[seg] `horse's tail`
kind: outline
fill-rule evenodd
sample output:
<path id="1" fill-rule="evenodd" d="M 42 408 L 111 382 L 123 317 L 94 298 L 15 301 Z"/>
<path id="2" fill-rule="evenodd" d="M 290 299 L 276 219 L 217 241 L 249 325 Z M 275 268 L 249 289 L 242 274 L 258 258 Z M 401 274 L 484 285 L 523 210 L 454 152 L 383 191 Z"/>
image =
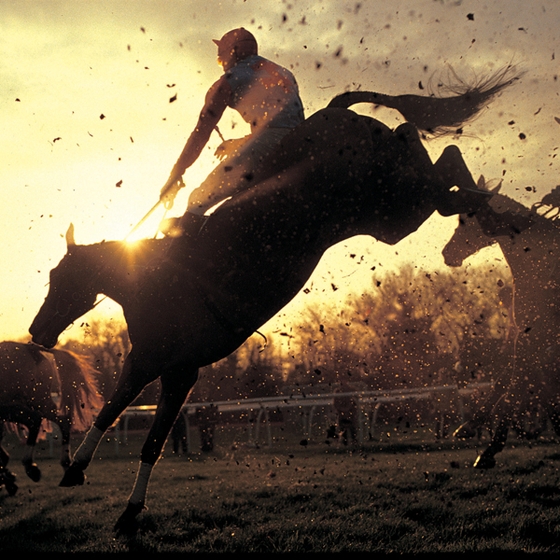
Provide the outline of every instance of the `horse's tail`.
<path id="1" fill-rule="evenodd" d="M 91 426 L 95 412 L 99 410 L 103 404 L 103 400 L 98 390 L 97 383 L 98 371 L 93 368 L 85 357 L 71 351 L 50 349 L 54 357 L 59 374 L 61 389 L 61 401 L 59 407 L 64 414 L 71 412 L 72 418 L 72 429 L 76 431 L 83 431 Z"/>
<path id="2" fill-rule="evenodd" d="M 379 93 L 363 91 L 347 92 L 334 97 L 327 106 L 345 108 L 357 103 L 373 103 L 398 110 L 406 120 L 418 128 L 431 134 L 442 134 L 455 131 L 463 125 L 474 118 L 486 104 L 490 102 L 497 94 L 520 78 L 524 72 L 517 70 L 515 66 L 509 65 L 492 74 L 479 79 L 475 84 L 468 84 L 463 80 L 451 69 L 455 83 L 443 84 L 439 87 L 453 95 L 445 97 L 410 95 L 393 96 Z"/>

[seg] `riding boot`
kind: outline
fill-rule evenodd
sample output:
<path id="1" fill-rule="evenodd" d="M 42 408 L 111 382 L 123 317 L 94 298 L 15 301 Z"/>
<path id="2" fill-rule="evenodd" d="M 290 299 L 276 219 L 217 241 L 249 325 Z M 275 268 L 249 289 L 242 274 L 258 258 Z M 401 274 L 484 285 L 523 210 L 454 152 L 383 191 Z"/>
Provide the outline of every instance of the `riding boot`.
<path id="1" fill-rule="evenodd" d="M 190 249 L 191 246 L 205 222 L 207 218 L 206 216 L 194 214 L 187 211 L 179 220 L 175 227 L 180 231 L 180 235 L 174 236 L 168 251 L 168 257 L 175 262 L 182 262 Z"/>

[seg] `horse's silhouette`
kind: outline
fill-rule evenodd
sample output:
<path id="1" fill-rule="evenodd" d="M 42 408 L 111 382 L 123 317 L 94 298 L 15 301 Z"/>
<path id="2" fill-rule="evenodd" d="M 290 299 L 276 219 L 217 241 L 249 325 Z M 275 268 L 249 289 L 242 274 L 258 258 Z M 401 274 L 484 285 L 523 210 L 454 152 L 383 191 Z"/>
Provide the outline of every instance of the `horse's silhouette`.
<path id="1" fill-rule="evenodd" d="M 495 424 L 490 444 L 476 459 L 474 466 L 483 469 L 495 467 L 495 455 L 504 448 L 508 432 L 516 415 L 524 412 L 531 401 L 538 402 L 547 413 L 556 432 L 560 435 L 560 372 L 558 368 L 559 348 L 558 343 L 560 320 L 560 277 L 557 270 L 560 260 L 560 229 L 556 222 L 547 218 L 504 195 L 496 193 L 490 203 L 474 213 L 461 215 L 457 229 L 443 251 L 445 262 L 451 266 L 460 266 L 467 257 L 495 243 L 499 245 L 510 268 L 513 280 L 513 293 L 511 299 L 511 314 L 514 330 L 512 370 L 501 373 L 495 387 L 479 406 L 477 414 L 454 432 L 459 437 L 468 435 L 479 426 Z"/>
<path id="2" fill-rule="evenodd" d="M 27 428 L 26 448 L 22 461 L 26 474 L 37 483 L 41 477 L 41 472 L 34 460 L 34 450 L 43 422 L 47 420 L 57 424 L 61 432 L 61 465 L 66 470 L 70 464 L 70 430 L 83 431 L 92 424 L 92 411 L 101 408 L 102 400 L 97 391 L 96 382 L 96 370 L 81 356 L 69 351 L 55 349 L 48 351 L 53 355 L 53 360 L 49 359 L 41 348 L 32 344 L 5 341 L 0 343 L 0 485 L 5 484 L 9 494 L 13 495 L 17 490 L 14 475 L 7 468 L 9 455 L 1 446 L 4 427 L 4 422 L 23 425 Z"/>
<path id="3" fill-rule="evenodd" d="M 419 139 L 417 129 L 407 122 L 393 131 L 378 121 L 343 108 L 331 107 L 317 112 L 284 138 L 279 148 L 251 178 L 254 186 L 222 204 L 207 220 L 195 240 L 186 243 L 182 237 L 173 241 L 173 260 L 164 258 L 168 240 L 144 240 L 133 249 L 118 241 L 78 246 L 68 234 L 68 253 L 51 273 L 49 292 L 30 329 L 34 342 L 49 347 L 55 344 L 59 335 L 69 324 L 92 308 L 99 292 L 119 302 L 124 311 L 132 346 L 113 396 L 104 407 L 77 452 L 60 485 L 67 486 L 83 484 L 85 471 L 103 434 L 148 383 L 160 376 L 163 389 L 157 411 L 141 454 L 141 463 L 128 506 L 115 526 L 118 533 L 135 530 L 137 514 L 144 508 L 149 477 L 176 417 L 197 376 L 198 368 L 219 360 L 237 349 L 251 334 L 283 308 L 302 288 L 328 247 L 353 235 L 366 234 L 393 245 L 414 231 L 435 211 L 448 215 L 474 208 L 487 201 L 487 195 L 479 193 L 457 147 L 449 145 L 434 165 Z M 507 78 L 489 88 L 464 93 L 467 99 L 473 93 L 473 112 L 513 79 Z M 430 105 L 429 111 L 417 102 L 417 112 L 431 113 L 433 99 L 424 98 Z"/>

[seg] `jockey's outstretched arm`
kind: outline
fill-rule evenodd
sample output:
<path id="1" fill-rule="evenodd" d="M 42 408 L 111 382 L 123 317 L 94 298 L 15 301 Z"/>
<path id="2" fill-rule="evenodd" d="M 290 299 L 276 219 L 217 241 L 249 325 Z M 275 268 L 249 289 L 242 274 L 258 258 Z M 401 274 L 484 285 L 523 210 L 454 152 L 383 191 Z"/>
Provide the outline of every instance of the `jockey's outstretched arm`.
<path id="1" fill-rule="evenodd" d="M 206 96 L 204 106 L 201 110 L 197 124 L 191 134 L 184 147 L 182 152 L 174 166 L 167 181 L 161 190 L 160 197 L 161 201 L 165 196 L 176 183 L 181 180 L 182 176 L 187 168 L 188 168 L 196 161 L 225 110 L 231 93 L 231 89 L 226 79 L 223 77 L 212 85 Z"/>

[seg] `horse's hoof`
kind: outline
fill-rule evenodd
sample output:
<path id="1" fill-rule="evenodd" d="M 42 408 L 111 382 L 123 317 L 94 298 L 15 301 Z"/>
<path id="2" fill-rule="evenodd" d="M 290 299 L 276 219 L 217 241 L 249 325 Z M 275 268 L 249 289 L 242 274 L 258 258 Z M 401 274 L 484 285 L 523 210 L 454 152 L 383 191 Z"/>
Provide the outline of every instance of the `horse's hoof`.
<path id="1" fill-rule="evenodd" d="M 6 469 L 1 469 L 0 476 L 0 486 L 5 485 L 7 492 L 9 496 L 13 496 L 18 492 L 18 487 L 15 482 L 16 478 L 16 475 Z"/>
<path id="2" fill-rule="evenodd" d="M 41 477 L 41 472 L 39 468 L 36 463 L 30 463 L 32 464 L 25 465 L 25 470 L 26 474 L 32 481 L 36 482 L 36 483 L 40 481 Z"/>
<path id="3" fill-rule="evenodd" d="M 85 475 L 82 469 L 74 464 L 72 464 L 65 472 L 61 481 L 59 484 L 60 487 L 71 487 L 83 485 L 85 481 Z"/>
<path id="4" fill-rule="evenodd" d="M 478 456 L 473 465 L 474 468 L 479 469 L 491 469 L 495 467 L 496 461 L 493 455 L 489 455 L 484 452 Z"/>
<path id="5" fill-rule="evenodd" d="M 15 496 L 18 490 L 18 488 L 17 484 L 13 481 L 7 481 L 5 484 L 7 492 L 9 496 Z"/>
<path id="6" fill-rule="evenodd" d="M 143 510 L 147 509 L 143 503 L 135 504 L 128 503 L 127 507 L 115 525 L 114 530 L 117 535 L 128 537 L 135 535 L 138 529 L 138 522 L 136 518 Z"/>

